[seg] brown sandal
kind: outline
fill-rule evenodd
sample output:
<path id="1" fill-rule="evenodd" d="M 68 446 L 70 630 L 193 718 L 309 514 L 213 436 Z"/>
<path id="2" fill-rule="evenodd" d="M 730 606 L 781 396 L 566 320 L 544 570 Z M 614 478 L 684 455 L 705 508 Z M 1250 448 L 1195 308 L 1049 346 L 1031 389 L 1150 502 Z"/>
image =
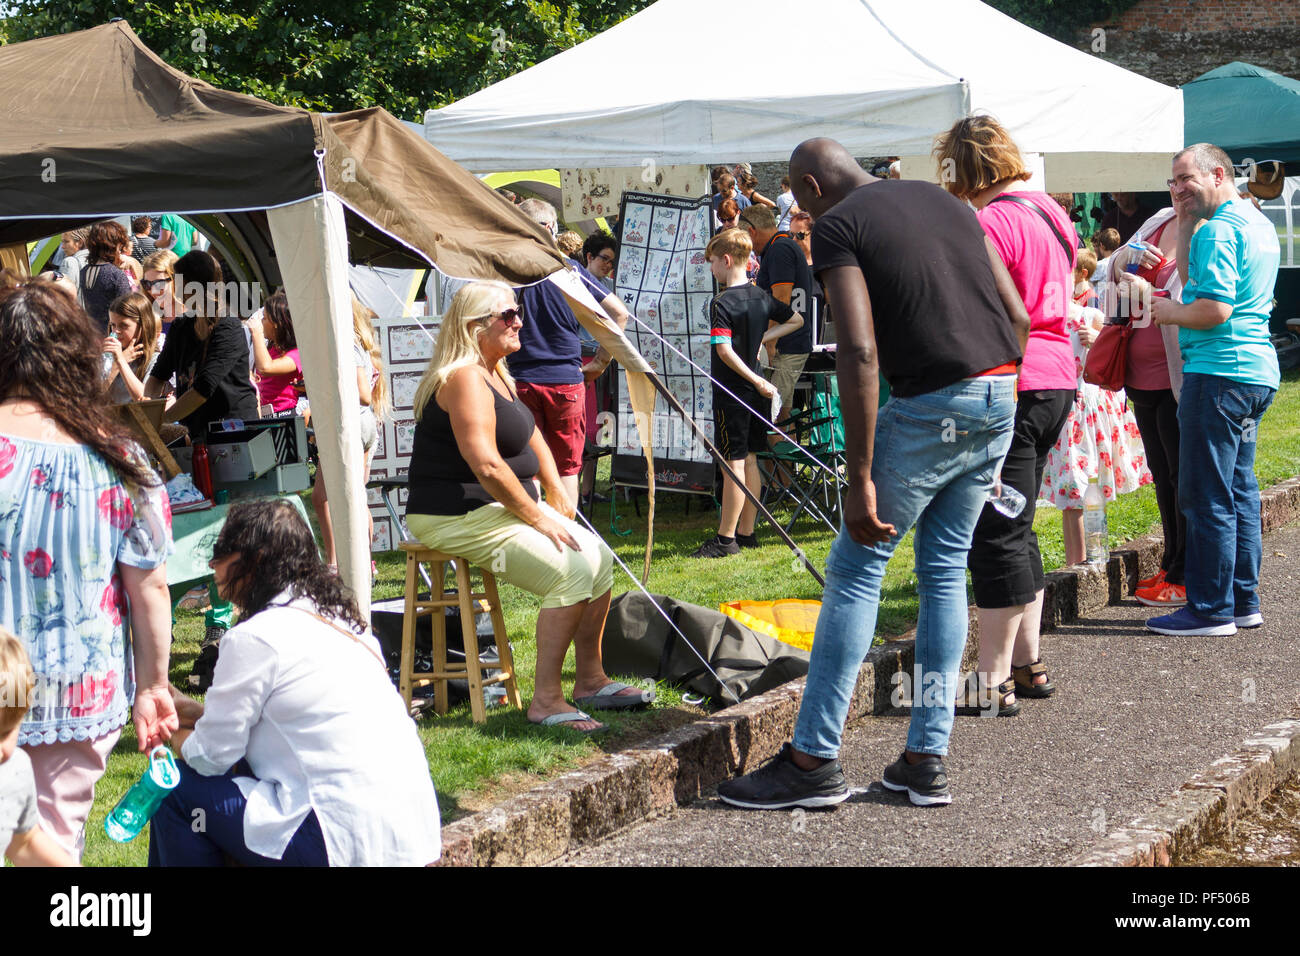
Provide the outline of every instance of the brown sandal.
<path id="1" fill-rule="evenodd" d="M 983 716 L 991 714 L 993 710 L 993 700 L 991 696 L 985 698 L 979 693 L 977 676 L 972 674 L 973 681 L 968 680 L 955 704 L 955 714 L 963 716 Z M 1021 706 L 1018 700 L 1007 701 L 1008 697 L 1014 696 L 1018 691 L 1013 679 L 1009 678 L 995 687 L 998 695 L 996 717 L 1010 717 L 1019 713 Z M 975 687 L 972 693 L 972 682 Z"/>
<path id="2" fill-rule="evenodd" d="M 1046 668 L 1040 659 L 1029 664 L 1011 667 L 1017 695 L 1033 699 L 1044 699 L 1049 697 L 1055 692 L 1055 686 L 1047 676 Z M 1034 683 L 1039 674 L 1045 678 L 1044 683 Z"/>

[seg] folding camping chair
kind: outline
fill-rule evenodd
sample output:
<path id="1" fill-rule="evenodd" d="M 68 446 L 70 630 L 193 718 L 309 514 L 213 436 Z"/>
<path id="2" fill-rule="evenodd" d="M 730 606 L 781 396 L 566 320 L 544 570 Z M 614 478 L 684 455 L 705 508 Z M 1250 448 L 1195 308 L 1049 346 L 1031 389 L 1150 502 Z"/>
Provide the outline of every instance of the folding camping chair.
<path id="1" fill-rule="evenodd" d="M 770 507 L 785 500 L 795 507 L 786 527 L 787 533 L 804 513 L 821 522 L 833 533 L 837 532 L 842 511 L 842 485 L 844 481 L 844 434 L 839 402 L 838 381 L 834 372 L 810 372 L 812 386 L 809 407 L 776 424 L 795 441 L 782 440 L 767 451 L 756 454 L 760 465 L 767 477 L 763 498 L 764 505 Z"/>

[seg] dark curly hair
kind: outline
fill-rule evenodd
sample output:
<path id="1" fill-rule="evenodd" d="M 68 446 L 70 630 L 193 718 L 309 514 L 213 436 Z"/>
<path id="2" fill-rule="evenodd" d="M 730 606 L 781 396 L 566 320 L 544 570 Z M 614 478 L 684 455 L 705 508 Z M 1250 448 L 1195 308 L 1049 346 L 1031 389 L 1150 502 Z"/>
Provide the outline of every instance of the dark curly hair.
<path id="1" fill-rule="evenodd" d="M 310 600 L 324 617 L 344 621 L 360 634 L 367 628 L 352 593 L 322 562 L 312 530 L 288 501 L 281 499 L 260 499 L 232 505 L 213 549 L 213 561 L 237 555 L 228 572 L 228 598 L 241 608 L 241 618 L 247 619 L 271 606 L 275 598 L 285 591 Z"/>
<path id="2" fill-rule="evenodd" d="M 606 249 L 610 249 L 617 256 L 619 249 L 618 242 L 610 233 L 598 230 L 587 237 L 582 246 L 583 260 L 584 266 L 589 257 L 598 256 Z"/>
<path id="3" fill-rule="evenodd" d="M 73 296 L 55 283 L 37 279 L 0 294 L 0 399 L 25 398 L 35 402 L 69 435 L 98 453 L 125 482 L 136 487 L 157 485 L 158 479 L 142 460 L 129 456 L 134 443 L 130 433 L 109 414 L 101 368 L 102 332 L 93 328 L 92 322 Z"/>

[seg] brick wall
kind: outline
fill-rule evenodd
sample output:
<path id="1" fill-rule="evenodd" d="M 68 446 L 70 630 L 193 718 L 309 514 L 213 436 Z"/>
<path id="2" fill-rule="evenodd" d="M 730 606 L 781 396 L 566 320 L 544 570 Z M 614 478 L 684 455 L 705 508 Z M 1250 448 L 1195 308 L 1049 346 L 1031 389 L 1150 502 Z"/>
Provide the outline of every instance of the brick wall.
<path id="1" fill-rule="evenodd" d="M 1125 11 L 1111 24 L 1120 29 L 1136 29 L 1156 25 L 1166 30 L 1193 33 L 1265 29 L 1277 27 L 1300 28 L 1300 4 L 1287 0 L 1147 0 L 1141 1 Z"/>
<path id="2" fill-rule="evenodd" d="M 1182 85 L 1202 73 L 1235 60 L 1247 62 L 1290 76 L 1300 76 L 1300 4 L 1290 0 L 1141 0 L 1113 21 L 1101 22 L 1079 32 L 1076 46 L 1115 64 L 1168 85 Z M 1104 30 L 1104 50 L 1098 48 L 1095 27 Z"/>

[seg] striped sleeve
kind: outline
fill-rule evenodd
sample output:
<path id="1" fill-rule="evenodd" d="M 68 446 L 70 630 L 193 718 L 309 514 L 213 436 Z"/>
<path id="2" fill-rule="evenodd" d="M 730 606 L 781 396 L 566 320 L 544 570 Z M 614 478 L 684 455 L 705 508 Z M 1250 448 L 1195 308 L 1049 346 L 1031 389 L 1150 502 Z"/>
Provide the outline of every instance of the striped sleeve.
<path id="1" fill-rule="evenodd" d="M 714 345 L 731 343 L 733 335 L 731 318 L 719 307 L 720 295 L 713 298 L 710 307 L 710 343 Z"/>

